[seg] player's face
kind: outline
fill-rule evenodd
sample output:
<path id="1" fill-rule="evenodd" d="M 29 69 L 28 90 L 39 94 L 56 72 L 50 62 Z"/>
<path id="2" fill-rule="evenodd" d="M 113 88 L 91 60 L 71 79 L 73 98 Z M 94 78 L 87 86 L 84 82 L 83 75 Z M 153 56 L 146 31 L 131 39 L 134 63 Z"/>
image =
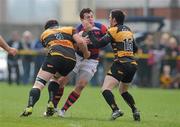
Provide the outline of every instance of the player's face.
<path id="1" fill-rule="evenodd" d="M 113 18 L 112 17 L 111 12 L 109 16 L 110 27 L 112 27 L 116 25 L 115 19 Z"/>
<path id="2" fill-rule="evenodd" d="M 85 20 L 89 22 L 89 23 L 93 25 L 94 23 L 94 16 L 92 12 L 88 13 L 84 13 L 84 17 L 83 20 Z"/>

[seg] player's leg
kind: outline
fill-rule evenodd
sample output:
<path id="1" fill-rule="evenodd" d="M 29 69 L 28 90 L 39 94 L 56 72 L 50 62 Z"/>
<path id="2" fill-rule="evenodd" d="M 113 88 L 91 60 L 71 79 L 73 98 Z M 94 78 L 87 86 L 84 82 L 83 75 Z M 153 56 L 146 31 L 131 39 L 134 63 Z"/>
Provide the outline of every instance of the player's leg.
<path id="1" fill-rule="evenodd" d="M 38 73 L 36 80 L 32 89 L 30 90 L 29 95 L 28 103 L 27 107 L 24 111 L 21 116 L 28 116 L 32 114 L 32 109 L 38 100 L 39 100 L 41 91 L 45 86 L 47 82 L 54 74 L 43 70 L 41 68 L 40 71 Z"/>
<path id="2" fill-rule="evenodd" d="M 29 94 L 29 98 L 28 105 L 24 112 L 23 112 L 22 116 L 28 116 L 28 115 L 32 113 L 32 108 L 39 99 L 41 90 L 42 90 L 48 81 L 53 77 L 57 70 L 56 66 L 62 59 L 58 57 L 55 57 L 48 55 L 45 60 L 42 66 L 37 75 L 36 81 L 35 81 L 34 85 Z M 31 113 L 30 112 L 31 110 Z"/>
<path id="3" fill-rule="evenodd" d="M 122 110 L 121 112 L 115 101 L 114 94 L 113 96 L 112 90 L 116 84 L 117 85 L 119 82 L 119 81 L 113 77 L 109 75 L 108 74 L 105 78 L 102 88 L 102 94 L 104 98 L 112 110 L 112 114 L 111 119 L 114 120 L 119 117 L 123 115 L 123 114 Z"/>
<path id="4" fill-rule="evenodd" d="M 59 85 L 62 85 L 58 83 L 58 79 L 61 75 L 65 77 L 72 71 L 75 66 L 76 62 L 76 61 L 69 59 L 59 56 L 57 56 L 56 58 L 55 56 L 54 62 L 53 60 L 55 66 L 56 72 L 59 72 L 55 74 L 52 81 L 54 82 L 51 82 L 49 88 L 48 87 L 49 91 L 49 101 L 47 109 L 50 114 L 51 115 L 45 115 L 47 116 L 51 116 L 53 115 L 55 110 L 54 111 L 54 106 L 53 102 L 56 97 L 56 96 L 59 91 Z M 60 96 L 59 98 L 58 96 L 59 100 L 56 101 L 59 101 L 55 103 L 58 103 L 59 102 L 60 98 Z"/>
<path id="5" fill-rule="evenodd" d="M 83 90 L 87 85 L 88 83 L 92 78 L 94 74 L 93 72 L 93 74 L 88 72 L 89 71 L 82 70 L 77 74 L 76 79 L 76 84 L 74 89 L 69 95 L 64 105 L 61 109 L 59 113 L 60 116 L 63 117 L 64 117 L 66 111 L 77 101 L 80 96 L 80 95 Z"/>
<path id="6" fill-rule="evenodd" d="M 65 85 L 69 82 L 70 79 L 74 77 L 76 73 L 72 71 L 66 76 L 59 77 L 58 75 L 55 75 L 50 81 L 48 86 L 49 98 L 46 112 L 44 112 L 44 116 L 50 116 L 54 115 L 54 113 L 58 111 L 57 106 L 60 100 L 63 95 Z"/>
<path id="7" fill-rule="evenodd" d="M 58 96 L 59 94 L 59 90 L 60 84 L 59 86 L 58 81 L 57 79 L 61 76 L 59 75 L 61 74 L 57 73 L 50 79 L 49 83 L 48 88 L 49 97 L 47 107 L 45 113 L 44 111 L 44 116 L 51 116 L 57 111 L 56 108 L 57 107 L 56 103 L 56 99 L 60 100 L 60 97 Z"/>
<path id="8" fill-rule="evenodd" d="M 58 79 L 58 83 L 60 85 L 58 91 L 59 92 L 54 93 L 53 103 L 56 108 L 58 104 L 62 95 L 63 95 L 64 90 L 64 86 L 72 79 L 74 78 L 79 70 L 79 66 L 81 63 L 82 58 L 81 60 L 80 57 L 77 56 L 77 53 L 76 55 L 76 64 L 74 68 L 67 76 L 63 76 Z M 57 83 L 50 82 L 49 87 L 49 88 L 53 87 L 53 84 L 57 84 Z M 49 92 L 50 94 L 50 89 Z"/>
<path id="9" fill-rule="evenodd" d="M 115 85 L 119 84 L 119 83 L 122 79 L 123 78 L 123 74 L 122 65 L 118 62 L 114 62 L 111 67 L 110 70 L 107 74 L 104 81 L 102 88 L 102 94 L 106 101 L 108 103 L 112 110 L 112 114 L 111 119 L 114 120 L 119 117 L 123 115 L 124 114 L 118 107 L 115 101 L 114 94 L 113 96 L 112 89 L 113 89 Z"/>
<path id="10" fill-rule="evenodd" d="M 120 90 L 121 95 L 127 104 L 128 104 L 132 111 L 133 115 L 135 121 L 140 121 L 140 114 L 135 105 L 135 102 L 133 97 L 128 91 L 128 84 L 126 83 L 121 83 L 120 87 L 119 91 Z"/>
<path id="11" fill-rule="evenodd" d="M 124 76 L 120 85 L 119 88 L 120 93 L 123 98 L 127 104 L 128 104 L 132 111 L 133 115 L 135 121 L 140 121 L 140 114 L 137 109 L 135 105 L 135 102 L 133 96 L 128 92 L 129 82 L 130 84 L 132 80 L 137 69 L 137 65 L 136 64 L 132 64 L 128 63 L 123 65 L 125 69 L 124 72 Z"/>
<path id="12" fill-rule="evenodd" d="M 58 80 L 57 80 L 53 78 L 53 79 L 50 80 L 48 87 L 49 97 L 48 102 L 50 102 L 50 100 L 53 104 L 56 109 L 57 107 L 57 106 L 63 94 L 64 90 L 64 86 L 63 86 L 60 84 L 59 84 Z"/>

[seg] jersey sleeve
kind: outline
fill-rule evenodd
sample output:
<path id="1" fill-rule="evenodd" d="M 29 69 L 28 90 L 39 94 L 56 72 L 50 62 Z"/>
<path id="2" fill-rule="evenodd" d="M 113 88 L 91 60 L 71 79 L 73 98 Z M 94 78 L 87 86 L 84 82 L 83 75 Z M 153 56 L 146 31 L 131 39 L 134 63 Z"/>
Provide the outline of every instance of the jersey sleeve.
<path id="1" fill-rule="evenodd" d="M 107 27 L 106 26 L 102 24 L 101 28 L 101 32 L 105 35 L 107 31 Z"/>

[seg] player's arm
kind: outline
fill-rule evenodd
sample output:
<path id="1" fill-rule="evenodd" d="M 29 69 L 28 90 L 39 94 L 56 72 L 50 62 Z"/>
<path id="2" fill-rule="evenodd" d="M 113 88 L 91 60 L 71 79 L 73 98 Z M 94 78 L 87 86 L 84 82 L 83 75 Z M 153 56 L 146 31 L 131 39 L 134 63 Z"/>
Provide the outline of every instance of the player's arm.
<path id="1" fill-rule="evenodd" d="M 81 37 L 78 33 L 75 34 L 73 34 L 73 38 L 77 43 L 77 47 L 78 47 L 80 51 L 82 51 L 84 57 L 86 60 L 89 56 L 90 58 L 90 51 L 88 51 L 87 42 L 88 41 L 90 41 L 86 38 Z"/>
<path id="2" fill-rule="evenodd" d="M 10 47 L 5 41 L 0 34 L 0 47 L 1 47 L 5 50 L 10 54 L 14 56 L 17 54 L 17 49 Z"/>
<path id="3" fill-rule="evenodd" d="M 110 33 L 106 33 L 102 38 L 98 40 L 93 34 L 92 31 L 89 31 L 88 34 L 89 38 L 94 46 L 94 47 L 99 48 L 104 47 L 109 43 L 113 40 L 112 39 L 110 35 L 108 34 Z"/>
<path id="4" fill-rule="evenodd" d="M 106 33 L 102 38 L 98 40 L 93 34 L 91 30 L 92 30 L 93 27 L 92 24 L 91 25 L 88 21 L 84 20 L 82 21 L 85 31 L 88 32 L 88 36 L 95 48 L 99 48 L 104 47 L 109 43 L 112 41 L 112 37 L 111 37 L 110 33 Z"/>

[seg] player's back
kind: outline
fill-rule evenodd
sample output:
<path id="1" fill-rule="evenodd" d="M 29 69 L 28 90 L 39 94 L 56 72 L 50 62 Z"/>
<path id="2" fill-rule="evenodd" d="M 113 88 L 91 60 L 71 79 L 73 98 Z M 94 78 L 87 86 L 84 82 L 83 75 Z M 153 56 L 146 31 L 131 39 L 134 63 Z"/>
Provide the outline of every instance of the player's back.
<path id="1" fill-rule="evenodd" d="M 49 53 L 51 53 L 51 55 L 61 55 L 65 57 L 70 57 L 74 59 L 75 59 L 75 52 L 73 44 L 74 43 L 73 36 L 74 32 L 75 34 L 75 29 L 72 27 L 53 27 L 55 28 L 51 28 L 44 31 L 41 36 L 41 41 L 44 47 L 48 48 L 49 49 Z"/>

